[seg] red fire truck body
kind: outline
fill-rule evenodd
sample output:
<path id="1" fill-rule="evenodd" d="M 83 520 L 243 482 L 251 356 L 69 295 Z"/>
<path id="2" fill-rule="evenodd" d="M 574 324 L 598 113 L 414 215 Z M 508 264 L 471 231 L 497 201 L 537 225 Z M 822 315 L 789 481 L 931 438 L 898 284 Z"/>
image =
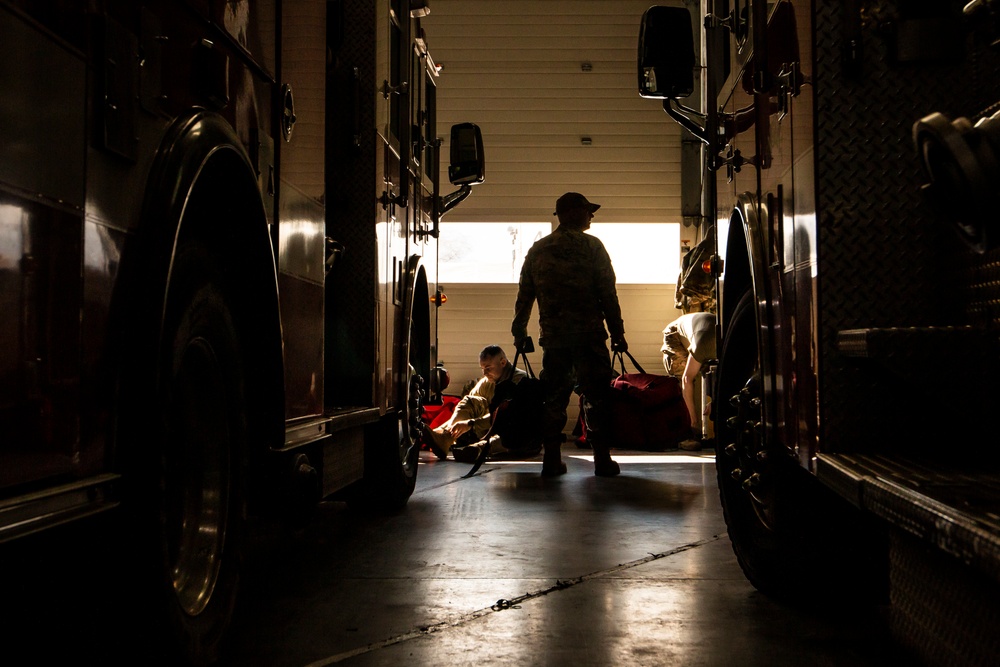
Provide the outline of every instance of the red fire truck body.
<path id="1" fill-rule="evenodd" d="M 1000 469 L 991 414 L 997 401 L 996 226 L 991 194 L 1000 182 L 992 115 L 1000 98 L 997 7 L 994 2 L 873 2 L 710 0 L 648 10 L 639 36 L 639 93 L 664 100 L 664 110 L 702 144 L 702 224 L 718 227 L 719 361 L 712 378 L 718 478 L 727 527 L 739 562 L 753 585 L 772 594 L 816 596 L 820 591 L 880 595 L 888 589 L 893 628 L 901 640 L 930 662 L 985 664 L 995 658 L 1000 576 Z"/>
<path id="2" fill-rule="evenodd" d="M 121 505 L 142 555 L 137 567 L 160 595 L 168 627 L 187 660 L 213 661 L 232 611 L 247 513 L 293 512 L 338 493 L 356 503 L 399 508 L 412 492 L 416 473 L 421 403 L 442 390 L 436 359 L 437 235 L 439 216 L 465 198 L 483 173 L 481 136 L 474 125 L 455 126 L 451 148 L 466 159 L 449 172 L 461 189 L 443 197 L 439 191 L 434 67 L 419 23 L 429 6 L 420 0 L 173 1 L 6 0 L 0 4 L 0 59 L 5 91 L 0 109 L 0 354 L 0 540 L 12 539 Z"/>

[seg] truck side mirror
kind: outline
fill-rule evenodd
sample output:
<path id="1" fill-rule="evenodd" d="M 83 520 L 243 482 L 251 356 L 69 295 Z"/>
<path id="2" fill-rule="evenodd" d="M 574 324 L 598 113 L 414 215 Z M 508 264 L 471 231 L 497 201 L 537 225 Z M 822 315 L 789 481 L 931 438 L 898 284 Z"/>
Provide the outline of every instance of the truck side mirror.
<path id="1" fill-rule="evenodd" d="M 460 186 L 459 190 L 443 196 L 435 196 L 434 226 L 430 236 L 438 239 L 440 218 L 471 195 L 473 185 L 485 182 L 485 162 L 481 129 L 473 123 L 460 123 L 451 127 L 450 164 L 448 171 L 449 179 L 452 184 Z M 435 156 L 440 151 L 441 139 L 435 141 Z"/>
<path id="2" fill-rule="evenodd" d="M 471 185 L 482 183 L 485 179 L 485 164 L 482 135 L 479 127 L 472 123 L 462 123 L 451 126 L 450 164 L 448 172 L 450 182 L 455 185 Z"/>
<path id="3" fill-rule="evenodd" d="M 691 14 L 688 9 L 677 7 L 652 6 L 644 13 L 640 30 L 637 57 L 639 95 L 646 98 L 671 99 L 687 98 L 693 91 L 693 73 L 695 62 L 694 46 Z"/>

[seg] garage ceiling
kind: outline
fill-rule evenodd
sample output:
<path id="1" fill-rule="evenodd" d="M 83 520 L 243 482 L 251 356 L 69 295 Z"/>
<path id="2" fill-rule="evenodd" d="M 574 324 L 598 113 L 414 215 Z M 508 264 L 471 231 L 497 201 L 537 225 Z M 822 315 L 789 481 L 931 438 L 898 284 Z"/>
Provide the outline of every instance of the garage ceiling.
<path id="1" fill-rule="evenodd" d="M 602 206 L 597 222 L 680 222 L 680 129 L 666 116 L 657 100 L 641 99 L 636 91 L 636 52 L 640 18 L 652 0 L 434 0 L 423 23 L 431 54 L 442 70 L 438 82 L 439 134 L 446 140 L 441 161 L 447 162 L 448 128 L 454 123 L 472 121 L 483 129 L 487 166 L 487 182 L 477 186 L 472 196 L 445 218 L 450 222 L 550 222 L 556 197 L 566 191 L 579 191 Z M 441 183 L 447 184 L 446 164 Z"/>

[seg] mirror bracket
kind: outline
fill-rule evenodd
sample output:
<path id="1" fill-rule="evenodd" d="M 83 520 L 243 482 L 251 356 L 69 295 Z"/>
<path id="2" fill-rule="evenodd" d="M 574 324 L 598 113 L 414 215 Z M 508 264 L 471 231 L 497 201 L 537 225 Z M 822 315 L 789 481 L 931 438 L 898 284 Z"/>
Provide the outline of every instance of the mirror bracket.
<path id="1" fill-rule="evenodd" d="M 675 100 L 668 99 L 663 102 L 664 111 L 674 120 L 707 146 L 711 148 L 712 143 L 705 128 L 699 125 L 693 120 L 686 115 L 679 109 L 674 107 Z"/>
<path id="2" fill-rule="evenodd" d="M 407 197 L 403 195 L 392 194 L 390 191 L 384 191 L 379 198 L 379 201 L 383 210 L 387 210 L 390 204 L 405 208 L 407 205 Z"/>
<path id="3" fill-rule="evenodd" d="M 732 33 L 735 32 L 736 23 L 738 19 L 734 10 L 724 17 L 713 14 L 706 14 L 704 21 L 704 26 L 706 30 L 710 30 L 718 28 L 724 28 L 728 30 Z"/>
<path id="4" fill-rule="evenodd" d="M 802 80 L 798 62 L 783 64 L 781 71 L 777 74 L 776 79 L 778 91 L 777 96 L 777 109 L 779 114 L 778 119 L 779 122 L 785 118 L 790 109 L 790 98 L 796 97 L 800 92 Z"/>
<path id="5" fill-rule="evenodd" d="M 447 195 L 440 197 L 439 212 L 440 217 L 454 208 L 470 196 L 472 189 L 471 185 L 464 184 L 457 190 Z"/>
<path id="6" fill-rule="evenodd" d="M 803 81 L 800 70 L 800 62 L 783 63 L 781 70 L 776 76 L 776 82 L 780 88 L 788 91 L 793 98 L 800 93 L 801 85 Z"/>
<path id="7" fill-rule="evenodd" d="M 393 94 L 398 94 L 400 95 L 407 94 L 408 90 L 408 82 L 401 82 L 399 86 L 391 86 L 388 80 L 384 80 L 382 90 L 382 95 L 384 99 L 388 99 Z"/>
<path id="8" fill-rule="evenodd" d="M 733 149 L 732 144 L 730 144 L 727 149 L 726 157 L 722 161 L 719 166 L 725 165 L 727 169 L 727 181 L 731 183 L 734 179 L 735 174 L 740 172 L 743 165 L 747 164 L 752 165 L 757 165 L 758 161 L 757 156 L 743 157 L 739 149 Z"/>

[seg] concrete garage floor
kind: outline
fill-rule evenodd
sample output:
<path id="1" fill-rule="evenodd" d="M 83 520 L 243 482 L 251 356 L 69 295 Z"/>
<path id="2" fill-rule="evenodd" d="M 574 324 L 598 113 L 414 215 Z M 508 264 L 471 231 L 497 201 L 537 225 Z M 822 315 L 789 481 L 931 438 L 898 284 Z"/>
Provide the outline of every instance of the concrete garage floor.
<path id="1" fill-rule="evenodd" d="M 879 613 L 857 608 L 821 612 L 782 605 L 756 592 L 742 576 L 726 534 L 716 489 L 714 463 L 711 454 L 614 452 L 624 472 L 613 479 L 595 478 L 587 453 L 567 445 L 568 475 L 554 479 L 540 478 L 540 461 L 486 464 L 476 478 L 460 479 L 470 466 L 422 453 L 416 492 L 404 512 L 394 516 L 360 516 L 339 503 L 327 503 L 297 536 L 261 535 L 233 633 L 232 665 L 316 667 L 324 665 L 747 665 L 880 665 L 913 664 L 889 640 Z"/>

